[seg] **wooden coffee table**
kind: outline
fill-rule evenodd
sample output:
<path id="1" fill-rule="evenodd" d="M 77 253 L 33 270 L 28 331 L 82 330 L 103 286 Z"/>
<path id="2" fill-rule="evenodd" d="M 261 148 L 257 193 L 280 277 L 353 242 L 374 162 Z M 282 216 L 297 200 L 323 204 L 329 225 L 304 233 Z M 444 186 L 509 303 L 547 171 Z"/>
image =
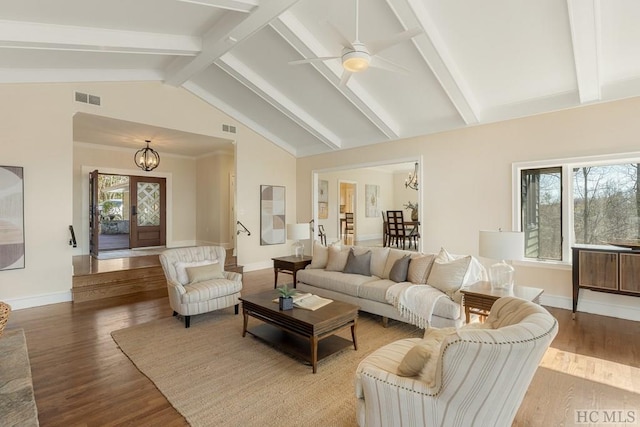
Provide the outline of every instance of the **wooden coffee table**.
<path id="1" fill-rule="evenodd" d="M 506 296 L 512 296 L 527 300 L 539 304 L 539 297 L 545 291 L 542 289 L 523 286 L 513 286 L 512 289 L 492 289 L 490 282 L 478 282 L 474 284 L 460 289 L 461 292 L 464 296 L 464 300 L 466 323 L 470 323 L 470 314 L 477 314 L 484 318 L 488 315 L 493 305 L 497 299 Z"/>
<path id="2" fill-rule="evenodd" d="M 297 308 L 290 310 L 279 310 L 278 302 L 272 302 L 279 295 L 274 291 L 270 291 L 241 297 L 244 320 L 242 337 L 246 336 L 246 332 L 273 345 L 279 349 L 309 362 L 312 366 L 313 373 L 317 373 L 317 365 L 318 361 L 351 345 L 357 350 L 356 330 L 359 307 L 348 303 L 335 301 L 314 311 Z M 339 331 L 351 327 L 352 342 L 344 338 L 334 335 Z M 247 329 L 249 316 L 262 320 L 263 324 Z"/>

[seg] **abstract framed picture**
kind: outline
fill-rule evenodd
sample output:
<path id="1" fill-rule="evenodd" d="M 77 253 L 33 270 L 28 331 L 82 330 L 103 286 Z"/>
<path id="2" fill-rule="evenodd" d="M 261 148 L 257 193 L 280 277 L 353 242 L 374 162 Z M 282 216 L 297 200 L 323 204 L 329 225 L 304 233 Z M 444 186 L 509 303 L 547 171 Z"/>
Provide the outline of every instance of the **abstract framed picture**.
<path id="1" fill-rule="evenodd" d="M 376 217 L 380 215 L 379 206 L 379 186 L 375 185 L 365 184 L 365 194 L 366 204 L 365 217 Z"/>
<path id="2" fill-rule="evenodd" d="M 285 199 L 285 186 L 260 185 L 260 210 L 261 214 L 260 231 L 260 244 L 265 245 L 284 244 L 286 240 L 285 229 L 286 220 L 285 215 L 286 208 Z"/>
<path id="3" fill-rule="evenodd" d="M 24 225 L 23 168 L 12 166 L 0 166 L 0 270 L 20 269 L 25 267 Z"/>
<path id="4" fill-rule="evenodd" d="M 318 219 L 328 219 L 328 180 L 318 180 Z"/>

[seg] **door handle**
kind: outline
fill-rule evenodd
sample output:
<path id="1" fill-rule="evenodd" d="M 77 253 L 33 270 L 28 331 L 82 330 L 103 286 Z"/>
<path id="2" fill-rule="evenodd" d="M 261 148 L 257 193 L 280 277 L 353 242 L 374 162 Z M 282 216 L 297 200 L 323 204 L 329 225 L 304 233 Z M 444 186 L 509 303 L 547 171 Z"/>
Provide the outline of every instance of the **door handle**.
<path id="1" fill-rule="evenodd" d="M 137 206 L 133 205 L 135 206 L 132 206 L 131 211 L 131 215 L 133 216 L 137 215 Z"/>

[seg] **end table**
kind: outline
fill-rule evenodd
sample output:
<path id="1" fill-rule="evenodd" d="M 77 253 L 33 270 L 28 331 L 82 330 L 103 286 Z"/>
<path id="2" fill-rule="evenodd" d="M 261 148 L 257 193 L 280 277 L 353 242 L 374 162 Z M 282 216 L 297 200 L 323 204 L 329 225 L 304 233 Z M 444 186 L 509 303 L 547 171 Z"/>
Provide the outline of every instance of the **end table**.
<path id="1" fill-rule="evenodd" d="M 527 300 L 539 304 L 539 297 L 545 291 L 542 289 L 523 286 L 514 286 L 510 289 L 492 289 L 490 282 L 478 282 L 467 287 L 459 289 L 463 295 L 466 323 L 470 323 L 470 314 L 477 314 L 484 318 L 488 315 L 493 305 L 497 299 L 506 296 L 512 296 Z"/>
<path id="2" fill-rule="evenodd" d="M 272 258 L 274 267 L 274 273 L 275 277 L 274 286 L 274 290 L 277 286 L 278 274 L 280 272 L 293 275 L 293 287 L 295 288 L 297 284 L 296 274 L 298 270 L 303 269 L 312 262 L 312 257 L 308 256 L 299 257 L 295 256 L 287 256 L 283 257 L 278 257 Z"/>

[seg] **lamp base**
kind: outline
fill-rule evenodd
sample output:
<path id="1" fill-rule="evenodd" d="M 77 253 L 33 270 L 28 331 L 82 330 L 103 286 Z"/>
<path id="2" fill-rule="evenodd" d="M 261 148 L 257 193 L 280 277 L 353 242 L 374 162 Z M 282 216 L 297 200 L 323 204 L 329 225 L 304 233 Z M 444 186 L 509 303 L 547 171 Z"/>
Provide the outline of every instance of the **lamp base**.
<path id="1" fill-rule="evenodd" d="M 513 287 L 514 279 L 514 274 L 515 270 L 512 266 L 508 264 L 503 260 L 499 263 L 494 264 L 490 267 L 489 272 L 490 281 L 492 289 L 509 289 Z"/>
<path id="2" fill-rule="evenodd" d="M 296 257 L 302 258 L 304 255 L 304 245 L 299 241 L 295 241 L 291 246 L 291 254 Z"/>

